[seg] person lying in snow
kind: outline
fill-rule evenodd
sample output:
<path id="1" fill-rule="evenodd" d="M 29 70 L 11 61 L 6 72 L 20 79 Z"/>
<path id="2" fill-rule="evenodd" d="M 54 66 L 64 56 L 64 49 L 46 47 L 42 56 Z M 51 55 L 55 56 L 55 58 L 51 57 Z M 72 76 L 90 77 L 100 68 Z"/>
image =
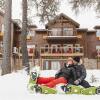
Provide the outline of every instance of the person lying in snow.
<path id="1" fill-rule="evenodd" d="M 55 77 L 40 77 L 36 78 L 36 84 L 44 85 L 49 87 L 52 88 L 56 86 L 56 85 L 61 83 L 65 84 L 69 83 L 73 84 L 76 79 L 75 73 L 74 69 L 75 70 L 73 67 L 73 59 L 72 58 L 68 58 L 67 63 L 68 64 L 63 65 L 65 66 L 61 68 L 55 75 Z"/>

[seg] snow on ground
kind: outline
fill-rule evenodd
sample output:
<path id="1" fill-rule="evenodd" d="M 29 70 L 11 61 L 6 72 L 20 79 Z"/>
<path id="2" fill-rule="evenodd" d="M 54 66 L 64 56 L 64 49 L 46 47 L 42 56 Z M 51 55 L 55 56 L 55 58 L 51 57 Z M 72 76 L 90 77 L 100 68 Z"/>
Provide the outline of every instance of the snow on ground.
<path id="1" fill-rule="evenodd" d="M 83 95 L 78 95 L 72 94 L 74 95 L 57 94 L 47 94 L 49 95 L 45 94 L 47 95 L 43 94 L 34 94 L 30 93 L 27 89 L 27 85 L 29 77 L 30 76 L 27 76 L 25 71 L 23 70 L 17 72 L 16 73 L 14 72 L 11 74 L 6 75 L 2 76 L 0 76 L 0 100 L 34 100 L 32 99 L 36 100 L 34 99 L 39 100 L 61 100 L 61 99 L 65 100 L 69 99 L 70 100 L 74 99 L 77 100 L 87 100 L 85 99 L 90 100 L 88 99 L 92 100 L 96 99 L 98 100 L 100 99 L 100 95 L 93 95 L 89 96 Z M 87 81 L 91 82 L 91 78 L 90 80 L 91 75 L 94 75 L 96 77 L 97 81 L 97 82 L 92 83 L 94 84 L 90 83 L 93 85 L 98 86 L 100 85 L 100 70 L 89 70 L 88 69 L 87 74 L 88 72 L 86 80 L 89 80 Z M 54 75 L 56 71 L 52 70 L 48 71 L 48 70 L 44 71 L 41 71 L 41 76 L 45 76 L 46 77 L 50 76 L 54 76 Z"/>

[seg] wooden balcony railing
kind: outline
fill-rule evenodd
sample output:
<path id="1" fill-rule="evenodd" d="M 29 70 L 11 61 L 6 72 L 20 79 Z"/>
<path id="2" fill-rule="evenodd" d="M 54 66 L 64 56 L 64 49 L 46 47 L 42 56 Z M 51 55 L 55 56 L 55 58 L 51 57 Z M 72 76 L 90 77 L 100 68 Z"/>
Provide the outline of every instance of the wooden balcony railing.
<path id="1" fill-rule="evenodd" d="M 43 56 L 83 56 L 84 54 L 83 47 L 60 47 L 56 48 L 50 47 L 41 47 L 40 50 L 40 55 Z"/>

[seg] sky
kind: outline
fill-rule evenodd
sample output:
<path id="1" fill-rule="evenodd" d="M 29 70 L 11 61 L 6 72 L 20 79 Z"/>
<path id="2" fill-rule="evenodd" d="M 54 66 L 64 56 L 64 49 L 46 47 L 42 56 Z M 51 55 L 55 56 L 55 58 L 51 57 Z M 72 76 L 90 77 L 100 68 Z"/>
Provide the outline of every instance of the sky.
<path id="1" fill-rule="evenodd" d="M 89 9 L 84 11 L 81 11 L 78 15 L 74 15 L 76 14 L 71 10 L 71 5 L 68 4 L 68 0 L 63 0 L 63 2 L 61 4 L 60 8 L 59 13 L 64 13 L 65 14 L 80 24 L 80 28 L 87 28 L 91 29 L 96 25 L 100 25 L 100 18 L 97 18 L 97 15 L 93 9 Z M 21 0 L 12 0 L 13 2 L 13 9 L 12 7 L 13 14 L 12 12 L 13 19 L 21 19 Z M 43 25 L 39 23 L 39 19 L 35 18 L 32 19 L 35 19 L 34 22 L 39 28 L 43 28 Z"/>

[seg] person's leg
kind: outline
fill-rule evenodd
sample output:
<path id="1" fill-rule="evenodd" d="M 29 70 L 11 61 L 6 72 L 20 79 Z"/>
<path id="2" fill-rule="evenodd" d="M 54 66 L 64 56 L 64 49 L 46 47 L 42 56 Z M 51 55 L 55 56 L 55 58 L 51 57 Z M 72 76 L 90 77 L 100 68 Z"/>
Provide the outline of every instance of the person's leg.
<path id="1" fill-rule="evenodd" d="M 84 88 L 88 88 L 92 86 L 85 80 L 83 80 L 79 85 L 83 86 Z"/>
<path id="2" fill-rule="evenodd" d="M 67 80 L 63 77 L 59 77 L 61 78 L 58 78 L 54 80 L 53 80 L 50 82 L 46 84 L 45 85 L 51 88 L 55 87 L 57 84 L 62 83 L 66 84 L 67 82 Z"/>
<path id="3" fill-rule="evenodd" d="M 37 82 L 37 84 L 45 84 L 50 82 L 56 79 L 54 78 L 56 77 L 38 77 Z"/>

